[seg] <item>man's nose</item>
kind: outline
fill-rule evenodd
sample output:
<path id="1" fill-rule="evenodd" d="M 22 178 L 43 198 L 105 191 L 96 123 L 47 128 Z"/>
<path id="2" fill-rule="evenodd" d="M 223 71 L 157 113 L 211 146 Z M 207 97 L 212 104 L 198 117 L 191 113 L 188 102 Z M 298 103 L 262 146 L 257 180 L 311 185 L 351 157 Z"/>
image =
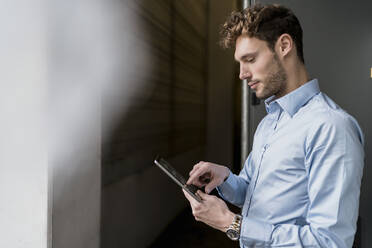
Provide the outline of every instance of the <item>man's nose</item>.
<path id="1" fill-rule="evenodd" d="M 247 79 L 249 81 L 252 76 L 252 74 L 248 71 L 244 70 L 240 70 L 239 78 L 242 80 Z"/>

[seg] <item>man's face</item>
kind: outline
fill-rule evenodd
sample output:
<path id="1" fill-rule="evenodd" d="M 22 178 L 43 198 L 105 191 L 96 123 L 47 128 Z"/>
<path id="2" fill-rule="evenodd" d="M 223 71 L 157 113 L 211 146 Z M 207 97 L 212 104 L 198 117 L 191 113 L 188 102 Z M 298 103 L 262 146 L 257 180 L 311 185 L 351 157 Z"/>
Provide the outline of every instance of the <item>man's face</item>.
<path id="1" fill-rule="evenodd" d="M 284 95 L 286 85 L 287 77 L 284 69 L 276 54 L 269 48 L 266 42 L 253 37 L 249 37 L 245 35 L 241 35 L 236 41 L 235 56 L 235 60 L 240 63 L 240 79 L 248 81 L 248 85 L 255 91 L 258 98 L 264 99 L 274 95 L 279 98 Z"/>

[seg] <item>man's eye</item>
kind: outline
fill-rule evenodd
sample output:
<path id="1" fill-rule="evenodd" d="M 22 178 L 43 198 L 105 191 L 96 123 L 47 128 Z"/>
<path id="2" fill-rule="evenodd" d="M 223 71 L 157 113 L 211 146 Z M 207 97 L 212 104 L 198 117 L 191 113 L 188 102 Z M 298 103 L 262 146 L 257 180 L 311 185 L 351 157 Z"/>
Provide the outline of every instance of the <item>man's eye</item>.
<path id="1" fill-rule="evenodd" d="M 244 62 L 249 63 L 253 63 L 255 60 L 255 58 L 249 58 L 248 60 L 248 58 L 244 60 Z"/>

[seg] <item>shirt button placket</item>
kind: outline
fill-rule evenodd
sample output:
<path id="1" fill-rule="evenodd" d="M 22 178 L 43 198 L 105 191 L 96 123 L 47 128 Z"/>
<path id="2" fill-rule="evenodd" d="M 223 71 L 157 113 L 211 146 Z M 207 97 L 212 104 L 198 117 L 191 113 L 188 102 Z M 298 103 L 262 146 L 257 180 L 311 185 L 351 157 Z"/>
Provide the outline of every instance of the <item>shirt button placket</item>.
<path id="1" fill-rule="evenodd" d="M 253 181 L 252 179 L 252 184 L 250 184 L 246 195 L 247 197 L 246 202 L 244 205 L 243 210 L 242 212 L 243 216 L 247 216 L 250 208 L 251 202 L 256 185 L 259 174 L 260 169 L 262 162 L 263 156 L 266 150 L 267 150 L 268 144 L 265 144 L 262 148 L 259 164 L 259 165 L 254 174 Z"/>

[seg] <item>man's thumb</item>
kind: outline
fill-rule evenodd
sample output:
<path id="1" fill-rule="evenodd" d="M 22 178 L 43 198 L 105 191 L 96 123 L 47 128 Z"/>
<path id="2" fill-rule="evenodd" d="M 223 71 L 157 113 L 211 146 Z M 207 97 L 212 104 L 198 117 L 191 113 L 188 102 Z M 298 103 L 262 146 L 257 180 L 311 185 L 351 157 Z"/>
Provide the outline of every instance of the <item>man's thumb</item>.
<path id="1" fill-rule="evenodd" d="M 208 195 L 216 186 L 214 184 L 210 183 L 211 184 L 206 185 L 205 190 L 205 191 Z"/>

